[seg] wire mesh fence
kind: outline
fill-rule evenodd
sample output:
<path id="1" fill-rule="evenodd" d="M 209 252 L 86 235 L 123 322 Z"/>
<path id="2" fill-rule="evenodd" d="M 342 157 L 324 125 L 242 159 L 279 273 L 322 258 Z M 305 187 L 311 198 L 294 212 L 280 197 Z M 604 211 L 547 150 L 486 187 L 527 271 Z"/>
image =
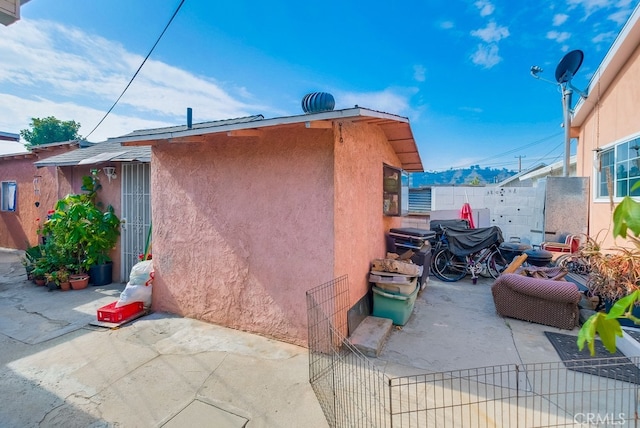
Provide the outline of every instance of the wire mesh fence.
<path id="1" fill-rule="evenodd" d="M 330 427 L 390 427 L 394 428 L 451 427 L 554 427 L 640 426 L 640 376 L 627 373 L 620 367 L 640 367 L 640 357 L 606 358 L 517 365 L 513 364 L 390 378 L 348 342 L 346 314 L 348 309 L 348 278 L 344 276 L 312 289 L 307 294 L 310 366 L 309 379 Z"/>
<path id="2" fill-rule="evenodd" d="M 307 293 L 308 327 L 310 366 L 309 379 L 330 427 L 380 427 L 389 426 L 388 392 L 388 378 L 380 371 L 359 351 L 349 343 L 347 338 L 348 282 L 347 276 L 343 276 L 313 289 Z"/>

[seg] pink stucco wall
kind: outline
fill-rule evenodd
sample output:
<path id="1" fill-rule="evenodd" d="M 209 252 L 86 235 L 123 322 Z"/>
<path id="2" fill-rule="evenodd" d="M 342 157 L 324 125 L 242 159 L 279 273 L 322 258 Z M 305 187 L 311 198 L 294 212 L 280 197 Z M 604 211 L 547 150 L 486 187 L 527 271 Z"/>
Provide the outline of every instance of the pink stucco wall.
<path id="1" fill-rule="evenodd" d="M 17 208 L 15 212 L 0 212 L 0 247 L 19 249 L 25 249 L 29 246 L 36 245 L 38 241 L 37 229 L 46 218 L 47 212 L 55 203 L 58 198 L 58 182 L 59 174 L 55 167 L 37 168 L 32 164 L 41 159 L 68 151 L 68 147 L 53 148 L 41 153 L 37 152 L 20 157 L 6 157 L 0 158 L 0 181 L 17 181 Z M 34 191 L 34 176 L 39 176 L 40 195 L 36 195 Z M 35 203 L 39 202 L 38 208 Z"/>
<path id="2" fill-rule="evenodd" d="M 333 278 L 333 151 L 331 130 L 313 130 L 302 132 L 280 131 L 266 132 L 262 138 L 226 138 L 201 144 L 162 145 L 154 147 L 152 159 L 152 186 L 154 267 L 156 271 L 153 298 L 154 309 L 175 313 L 302 344 L 306 335 L 305 290 Z"/>
<path id="3" fill-rule="evenodd" d="M 154 283 L 153 306 L 155 310 L 171 312 L 273 337 L 306 346 L 306 314 L 305 291 L 344 274 L 349 274 L 353 304 L 367 292 L 366 276 L 372 258 L 385 256 L 384 229 L 400 223 L 400 219 L 382 217 L 382 168 L 384 162 L 400 165 L 382 133 L 376 126 L 344 124 L 342 144 L 335 123 L 333 129 L 307 129 L 301 126 L 295 127 L 264 129 L 260 138 L 217 136 L 204 143 L 162 144 L 152 147 L 152 167 L 153 245 L 156 274 Z"/>
<path id="4" fill-rule="evenodd" d="M 637 104 L 640 99 L 640 47 L 637 47 L 614 81 L 605 93 L 599 93 L 599 87 L 593 88 L 587 102 L 598 102 L 579 130 L 579 140 L 577 153 L 578 175 L 591 177 L 591 197 L 589 219 L 589 234 L 602 242 L 605 249 L 614 245 L 611 228 L 612 211 L 608 200 L 604 201 L 594 201 L 595 194 L 594 190 L 596 173 L 594 162 L 594 149 L 607 146 L 619 140 L 640 132 L 640 111 Z M 617 244 L 625 244 L 618 237 Z"/>
<path id="5" fill-rule="evenodd" d="M 46 219 L 47 212 L 53 208 L 58 200 L 70 193 L 81 193 L 82 177 L 89 174 L 92 166 L 66 167 L 49 167 L 37 168 L 32 164 L 37 161 L 75 149 L 74 145 L 55 148 L 49 148 L 45 151 L 40 151 L 35 147 L 34 153 L 21 157 L 6 157 L 0 158 L 0 181 L 16 181 L 18 188 L 17 210 L 13 212 L 0 212 L 0 247 L 19 249 L 25 249 L 29 246 L 37 244 L 39 237 L 37 233 L 38 229 Z M 102 189 L 98 195 L 98 200 L 104 203 L 113 205 L 117 214 L 120 218 L 121 202 L 120 181 L 109 182 L 101 176 Z M 113 277 L 114 282 L 120 281 L 120 242 L 110 254 L 114 262 Z M 39 176 L 39 184 L 40 194 L 36 195 L 34 191 L 34 179 L 35 175 Z M 120 165 L 116 165 L 118 174 Z M 35 202 L 39 202 L 39 207 L 35 206 Z"/>
<path id="6" fill-rule="evenodd" d="M 400 162 L 387 141 L 385 135 L 378 127 L 352 124 L 343 122 L 342 130 L 344 143 L 340 143 L 338 134 L 335 146 L 335 204 L 336 208 L 335 221 L 335 276 L 349 275 L 350 301 L 352 305 L 367 292 L 369 287 L 368 274 L 372 259 L 384 257 L 386 253 L 385 232 L 394 227 L 401 227 L 401 217 L 387 217 L 383 215 L 383 164 L 400 167 Z"/>

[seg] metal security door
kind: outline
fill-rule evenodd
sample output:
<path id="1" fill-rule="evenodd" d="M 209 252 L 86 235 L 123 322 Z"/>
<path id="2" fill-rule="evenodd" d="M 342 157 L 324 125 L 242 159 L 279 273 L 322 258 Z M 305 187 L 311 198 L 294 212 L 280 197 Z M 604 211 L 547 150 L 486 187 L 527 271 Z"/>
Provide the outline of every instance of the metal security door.
<path id="1" fill-rule="evenodd" d="M 121 171 L 122 175 L 122 216 L 121 239 L 122 261 L 121 277 L 127 283 L 131 269 L 139 260 L 139 255 L 144 253 L 145 245 L 151 224 L 150 181 L 150 163 L 123 163 Z"/>

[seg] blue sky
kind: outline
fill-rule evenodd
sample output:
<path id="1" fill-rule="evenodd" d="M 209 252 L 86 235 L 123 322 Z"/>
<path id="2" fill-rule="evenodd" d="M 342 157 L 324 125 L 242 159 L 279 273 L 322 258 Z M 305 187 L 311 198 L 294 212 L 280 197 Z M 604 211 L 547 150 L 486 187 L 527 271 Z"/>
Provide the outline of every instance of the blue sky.
<path id="1" fill-rule="evenodd" d="M 569 50 L 583 49 L 585 60 L 573 83 L 583 89 L 638 2 L 630 0 L 573 0 L 539 1 L 487 0 L 435 0 L 384 2 L 375 0 L 353 4 L 339 1 L 281 2 L 187 0 L 140 73 L 108 118 L 89 137 L 89 141 L 99 141 L 135 130 L 186 123 L 186 107 L 192 107 L 195 122 L 262 114 L 267 118 L 301 114 L 300 100 L 307 92 L 324 91 L 334 94 L 337 108 L 360 106 L 408 117 L 426 170 L 438 170 L 475 165 L 517 169 L 519 155 L 524 168 L 543 162 L 548 164 L 563 159 L 564 143 L 561 96 L 556 86 L 530 77 L 531 65 L 543 67 L 542 77 L 553 81 L 556 64 Z M 80 135 L 88 135 L 120 94 L 160 34 L 180 0 L 32 0 L 22 6 L 22 19 L 8 27 L 0 26 L 0 131 L 17 133 L 28 126 L 31 117 L 54 117 L 81 122 Z"/>

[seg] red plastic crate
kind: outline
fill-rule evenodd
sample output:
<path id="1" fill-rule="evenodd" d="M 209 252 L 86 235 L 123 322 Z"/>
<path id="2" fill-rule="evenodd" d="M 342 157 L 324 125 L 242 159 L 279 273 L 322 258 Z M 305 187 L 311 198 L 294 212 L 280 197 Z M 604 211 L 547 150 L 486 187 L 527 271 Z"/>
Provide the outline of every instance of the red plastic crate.
<path id="1" fill-rule="evenodd" d="M 143 311 L 144 311 L 144 307 L 143 302 L 135 302 L 116 308 L 117 301 L 99 308 L 97 312 L 97 317 L 98 321 L 117 323 Z"/>

